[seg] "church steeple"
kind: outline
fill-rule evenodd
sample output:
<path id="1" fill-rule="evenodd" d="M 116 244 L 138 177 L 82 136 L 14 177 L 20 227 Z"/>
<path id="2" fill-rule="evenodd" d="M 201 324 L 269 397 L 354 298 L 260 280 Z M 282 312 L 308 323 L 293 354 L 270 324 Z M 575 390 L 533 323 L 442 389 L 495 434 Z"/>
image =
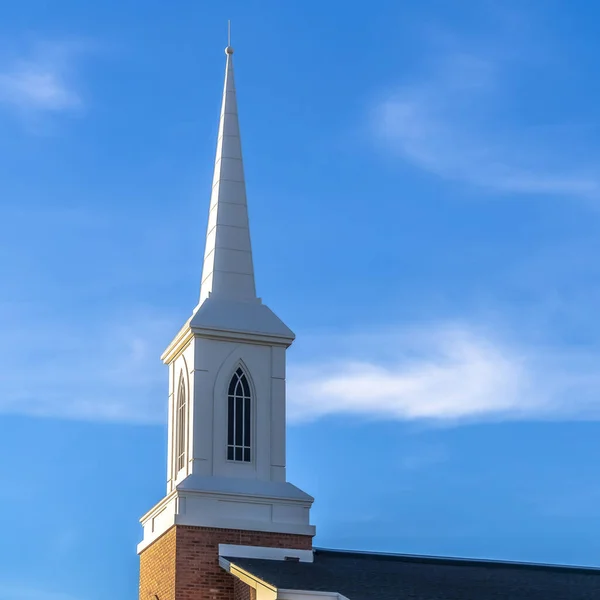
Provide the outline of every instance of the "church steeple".
<path id="1" fill-rule="evenodd" d="M 228 44 L 225 78 L 201 285 L 200 302 L 161 357 L 169 372 L 166 496 L 142 517 L 143 539 L 137 548 L 140 554 L 140 600 L 157 597 L 167 600 L 180 598 L 234 600 L 234 583 L 219 565 L 219 552 L 248 554 L 247 546 L 260 546 L 259 552 L 295 557 L 300 549 L 309 555 L 315 530 L 309 519 L 313 498 L 286 480 L 286 349 L 294 342 L 294 333 L 256 296 L 232 59 L 233 50 Z"/>
<path id="2" fill-rule="evenodd" d="M 212 189 L 201 283 L 200 305 L 209 297 L 217 299 L 237 301 L 256 300 L 256 295 L 243 164 L 233 64 L 233 48 L 228 45 L 225 51 L 227 58 Z"/>

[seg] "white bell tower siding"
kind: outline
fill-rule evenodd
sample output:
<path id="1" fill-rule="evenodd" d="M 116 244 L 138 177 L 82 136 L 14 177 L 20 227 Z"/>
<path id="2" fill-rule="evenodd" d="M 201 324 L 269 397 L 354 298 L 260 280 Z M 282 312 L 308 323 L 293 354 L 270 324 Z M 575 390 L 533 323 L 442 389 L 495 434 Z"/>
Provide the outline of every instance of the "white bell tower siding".
<path id="1" fill-rule="evenodd" d="M 169 441 L 167 484 L 167 494 L 189 475 L 209 477 L 232 477 L 265 481 L 285 481 L 285 345 L 272 339 L 259 342 L 256 335 L 251 339 L 241 340 L 236 336 L 207 339 L 190 328 L 185 340 L 172 344 L 163 357 L 169 368 Z M 243 415 L 249 426 L 249 456 L 229 458 L 229 387 L 239 367 L 244 374 L 250 391 L 250 416 Z M 185 388 L 186 401 L 181 408 L 182 388 Z M 185 459 L 181 461 L 180 443 L 183 443 Z"/>
<path id="2" fill-rule="evenodd" d="M 169 368 L 167 496 L 141 519 L 145 535 L 138 548 L 140 552 L 174 524 L 311 535 L 316 531 L 310 523 L 310 508 L 314 499 L 286 481 L 285 397 L 286 350 L 293 342 L 295 335 L 256 295 L 233 69 L 233 48 L 226 47 L 226 70 L 202 274 L 200 301 L 190 318 L 160 358 Z"/>

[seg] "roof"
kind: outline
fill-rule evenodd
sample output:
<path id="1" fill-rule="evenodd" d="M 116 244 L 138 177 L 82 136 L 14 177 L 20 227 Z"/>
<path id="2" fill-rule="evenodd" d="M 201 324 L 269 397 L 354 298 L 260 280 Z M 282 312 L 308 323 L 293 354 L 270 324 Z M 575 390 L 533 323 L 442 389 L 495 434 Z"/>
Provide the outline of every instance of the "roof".
<path id="1" fill-rule="evenodd" d="M 268 307 L 259 300 L 245 302 L 231 301 L 223 298 L 209 297 L 200 305 L 196 309 L 189 323 L 192 330 L 200 332 L 204 330 L 215 331 L 237 331 L 279 338 L 288 345 L 293 341 L 295 335 Z"/>
<path id="2" fill-rule="evenodd" d="M 600 569 L 501 562 L 340 551 L 319 549 L 314 551 L 314 563 L 238 558 L 225 559 L 266 583 L 279 589 L 336 592 L 352 600 L 583 600 L 600 599 Z"/>

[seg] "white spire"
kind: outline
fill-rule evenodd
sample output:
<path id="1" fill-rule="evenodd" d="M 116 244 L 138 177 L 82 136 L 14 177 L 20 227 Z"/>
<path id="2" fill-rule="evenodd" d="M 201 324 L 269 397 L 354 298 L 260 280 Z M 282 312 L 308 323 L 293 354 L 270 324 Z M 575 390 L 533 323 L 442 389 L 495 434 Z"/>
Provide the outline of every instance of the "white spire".
<path id="1" fill-rule="evenodd" d="M 239 301 L 251 301 L 256 299 L 256 295 L 247 206 L 233 67 L 233 49 L 229 46 L 224 50 L 227 56 L 223 97 L 220 119 L 217 147 L 201 284 L 200 305 L 210 296 L 216 299 Z"/>

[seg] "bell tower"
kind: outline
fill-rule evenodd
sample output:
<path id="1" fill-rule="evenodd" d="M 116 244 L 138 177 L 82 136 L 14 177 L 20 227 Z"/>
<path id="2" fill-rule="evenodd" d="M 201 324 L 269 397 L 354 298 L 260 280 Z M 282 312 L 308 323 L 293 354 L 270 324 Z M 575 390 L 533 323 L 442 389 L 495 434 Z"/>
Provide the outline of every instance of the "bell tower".
<path id="1" fill-rule="evenodd" d="M 219 567 L 219 544 L 309 551 L 315 531 L 308 518 L 313 498 L 286 481 L 285 402 L 286 351 L 294 339 L 294 334 L 256 295 L 233 65 L 233 48 L 226 47 L 226 68 L 199 301 L 191 316 L 161 356 L 169 371 L 167 495 L 142 518 L 143 540 L 138 546 L 140 557 L 140 600 L 201 600 L 233 600 L 233 578 Z"/>

